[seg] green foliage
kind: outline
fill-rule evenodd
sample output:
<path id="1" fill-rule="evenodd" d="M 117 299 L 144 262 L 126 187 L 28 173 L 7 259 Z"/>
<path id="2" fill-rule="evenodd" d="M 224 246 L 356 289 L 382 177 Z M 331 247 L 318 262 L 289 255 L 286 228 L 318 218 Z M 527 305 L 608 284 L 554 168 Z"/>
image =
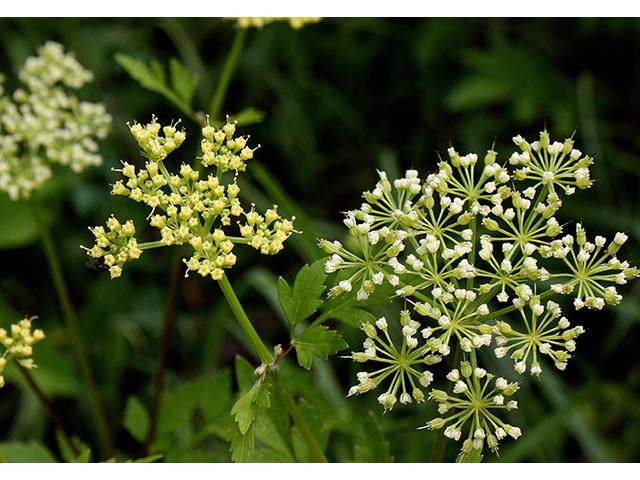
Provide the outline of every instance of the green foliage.
<path id="1" fill-rule="evenodd" d="M 34 220 L 32 212 L 28 201 L 22 200 L 16 201 L 10 200 L 6 193 L 0 196 L 0 248 L 13 248 L 34 242 L 38 237 L 38 227 Z"/>
<path id="2" fill-rule="evenodd" d="M 266 383 L 256 383 L 253 387 L 236 402 L 230 412 L 234 416 L 238 426 L 239 433 L 244 435 L 252 424 L 256 421 L 256 417 L 258 410 L 262 407 L 269 408 L 269 390 L 270 384 Z"/>
<path id="3" fill-rule="evenodd" d="M 278 298 L 283 309 L 292 327 L 314 314 L 323 302 L 320 297 L 325 289 L 324 282 L 326 275 L 324 274 L 323 265 L 320 261 L 316 261 L 311 266 L 307 265 L 303 266 L 297 274 L 294 283 L 292 290 L 284 278 L 280 277 L 278 280 Z"/>
<path id="4" fill-rule="evenodd" d="M 142 443 L 145 439 L 149 426 L 149 413 L 140 400 L 135 396 L 128 396 L 124 412 L 123 425 L 127 430 L 138 442 Z"/>
<path id="5" fill-rule="evenodd" d="M 354 447 L 354 461 L 361 463 L 385 463 L 392 462 L 393 458 L 390 454 L 390 446 L 388 440 L 385 439 L 384 431 L 376 413 L 368 411 L 362 431 L 355 440 Z"/>
<path id="6" fill-rule="evenodd" d="M 278 299 L 291 326 L 292 333 L 296 325 L 312 316 L 323 303 L 321 296 L 325 289 L 324 282 L 326 278 L 324 271 L 324 260 L 318 260 L 310 266 L 306 265 L 302 267 L 296 276 L 292 290 L 282 276 L 278 280 Z M 297 336 L 291 342 L 296 351 L 298 362 L 302 368 L 311 369 L 312 355 L 324 359 L 348 347 L 348 345 L 336 331 L 330 330 L 327 326 L 318 325 L 316 321 Z M 344 318 L 348 318 L 348 314 L 344 314 Z M 330 314 L 324 316 L 331 318 Z"/>
<path id="7" fill-rule="evenodd" d="M 232 460 L 236 462 L 246 462 L 254 449 L 254 444 L 255 436 L 265 439 L 265 427 L 257 418 L 257 414 L 261 407 L 267 409 L 270 405 L 270 394 L 269 390 L 270 384 L 258 380 L 253 384 L 249 390 L 238 399 L 231 409 L 231 415 L 234 416 L 235 421 L 230 427 L 227 439 L 230 443 L 230 450 L 232 453 Z M 244 376 L 245 380 L 238 383 L 246 383 L 246 378 L 247 366 L 246 362 L 239 358 L 236 363 L 236 370 L 239 377 Z"/>
<path id="8" fill-rule="evenodd" d="M 293 340 L 292 344 L 296 350 L 298 362 L 300 366 L 307 369 L 311 369 L 312 359 L 312 355 L 324 359 L 348 347 L 348 345 L 336 331 L 330 330 L 327 326 L 319 325 L 307 329 Z"/>
<path id="9" fill-rule="evenodd" d="M 360 206 L 360 194 L 376 181 L 375 167 L 395 178 L 410 167 L 428 175 L 453 140 L 463 152 L 487 150 L 493 143 L 503 159 L 514 134 L 534 136 L 545 124 L 561 138 L 572 135 L 595 160 L 592 176 L 598 183 L 577 201 L 565 197 L 561 224 L 576 218 L 612 239 L 616 230 L 627 231 L 631 240 L 624 247 L 625 258 L 639 258 L 638 157 L 639 61 L 630 53 L 640 48 L 640 25 L 635 18 L 330 18 L 296 31 L 282 23 L 249 30 L 216 122 L 229 113 L 260 147 L 261 164 L 250 167 L 242 201 L 260 203 L 249 189 L 264 190 L 287 216 L 297 216 L 292 247 L 265 261 L 250 255 L 240 260 L 231 282 L 266 345 L 284 345 L 313 322 L 337 332 L 350 346 L 362 341 L 359 324 L 397 313 L 389 301 L 392 290 L 361 305 L 353 293 L 328 300 L 323 293 L 306 303 L 294 295 L 295 281 L 288 284 L 290 312 L 324 300 L 312 314 L 292 325 L 283 315 L 284 306 L 268 303 L 250 280 L 259 267 L 269 271 L 274 298 L 279 287 L 276 278 L 294 279 L 301 265 L 323 256 L 312 237 L 338 238 L 344 233 L 340 211 Z M 113 431 L 120 432 L 130 396 L 148 412 L 162 341 L 162 325 L 172 258 L 150 252 L 117 281 L 85 267 L 86 256 L 77 246 L 91 241 L 86 226 L 98 224 L 115 211 L 143 226 L 147 213 L 108 194 L 120 162 L 140 159 L 125 124 L 155 114 L 165 123 L 175 118 L 175 111 L 209 104 L 236 30 L 232 21 L 213 18 L 95 18 L 2 18 L 0 73 L 15 72 L 37 46 L 52 38 L 66 45 L 97 78 L 81 92 L 96 101 L 104 101 L 114 118 L 114 131 L 99 146 L 105 165 L 87 170 L 46 198 L 47 211 L 91 361 Z M 537 395 L 539 403 L 522 402 L 513 423 L 522 425 L 523 437 L 500 446 L 500 458 L 487 454 L 483 462 L 637 462 L 640 458 L 640 407 L 637 401 L 637 337 L 640 315 L 639 289 L 625 292 L 625 302 L 588 329 L 569 368 L 549 392 L 545 382 L 524 382 L 522 396 Z M 173 462 L 229 462 L 227 435 L 235 420 L 229 413 L 239 394 L 248 392 L 256 379 L 253 365 L 235 379 L 231 367 L 237 354 L 251 357 L 251 348 L 211 282 L 177 272 L 175 322 L 168 351 L 166 387 L 150 458 Z M 39 367 L 32 374 L 78 441 L 83 459 L 90 446 L 92 461 L 105 461 L 91 427 L 88 402 L 67 337 L 28 205 L 10 202 L 0 197 L 0 313 L 37 315 L 49 339 L 33 355 Z M 300 368 L 291 352 L 278 365 L 297 403 L 311 403 L 331 435 L 324 452 L 332 462 L 372 461 L 391 457 L 399 462 L 424 462 L 430 455 L 429 433 L 416 437 L 415 427 L 424 425 L 425 415 L 414 407 L 382 416 L 374 395 L 345 397 L 359 365 L 335 356 L 314 363 L 310 372 Z M 0 396 L 1 446 L 8 459 L 67 461 L 77 458 L 51 432 L 58 428 L 30 392 L 19 371 L 8 366 Z M 272 394 L 269 408 L 257 412 L 266 437 L 254 436 L 250 461 L 296 461 L 302 449 L 294 446 L 292 422 L 277 393 Z M 116 436 L 117 461 L 139 458 L 142 446 L 126 434 Z M 174 162 L 189 161 L 199 154 L 197 135 L 191 135 L 183 149 L 193 153 Z M 454 459 L 459 446 L 449 441 L 445 458 Z M 129 59 L 128 68 L 114 60 L 114 51 Z M 124 73 L 135 70 L 136 82 Z"/>
<path id="10" fill-rule="evenodd" d="M 179 60 L 175 58 L 170 58 L 169 63 L 169 67 L 170 83 L 168 82 L 166 73 L 162 64 L 158 61 L 154 59 L 148 65 L 142 60 L 131 57 L 124 54 L 116 54 L 115 57 L 118 63 L 130 74 L 132 78 L 136 79 L 143 87 L 161 94 L 175 105 L 182 111 L 187 113 L 192 111 L 192 101 L 198 82 L 198 77 L 191 74 Z"/>
<path id="11" fill-rule="evenodd" d="M 2 444 L 2 450 L 6 458 L 9 463 L 54 463 L 58 461 L 44 444 L 36 440 L 31 440 L 27 442 L 6 442 Z"/>
<path id="12" fill-rule="evenodd" d="M 456 458 L 456 463 L 480 463 L 484 456 L 482 453 L 482 449 L 471 449 L 471 451 L 467 454 L 460 452 Z"/>

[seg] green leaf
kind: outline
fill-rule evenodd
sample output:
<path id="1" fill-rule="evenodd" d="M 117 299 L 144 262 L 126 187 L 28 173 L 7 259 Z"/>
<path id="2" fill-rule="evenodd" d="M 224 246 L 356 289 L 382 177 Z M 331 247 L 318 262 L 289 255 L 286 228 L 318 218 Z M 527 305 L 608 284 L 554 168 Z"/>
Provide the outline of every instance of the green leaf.
<path id="1" fill-rule="evenodd" d="M 60 456 L 64 462 L 82 462 L 86 451 L 90 451 L 89 445 L 83 442 L 76 435 L 72 436 L 72 441 L 79 451 L 83 452 L 80 456 L 76 455 L 72 449 L 68 444 L 66 439 L 61 430 L 56 430 L 55 432 L 57 444 L 60 452 Z"/>
<path id="2" fill-rule="evenodd" d="M 248 431 L 251 425 L 256 419 L 257 413 L 260 407 L 269 407 L 269 393 L 268 388 L 270 384 L 264 383 L 262 384 L 256 384 L 234 404 L 231 413 L 235 418 L 241 433 L 244 434 Z"/>
<path id="3" fill-rule="evenodd" d="M 278 283 L 278 298 L 285 314 L 293 326 L 314 314 L 323 302 L 320 298 L 325 288 L 324 283 L 326 276 L 324 272 L 324 264 L 320 261 L 316 261 L 311 266 L 307 265 L 303 266 L 296 276 L 292 291 L 288 284 L 283 278 L 279 278 Z"/>
<path id="4" fill-rule="evenodd" d="M 164 96 L 181 110 L 190 115 L 192 110 L 191 106 L 191 102 L 198 80 L 197 76 L 192 76 L 180 62 L 173 57 L 170 61 L 170 72 L 172 84 L 171 87 L 168 85 L 164 68 L 161 63 L 156 60 L 152 60 L 148 66 L 144 61 L 122 54 L 116 54 L 115 59 L 129 74 L 133 78 L 139 82 L 141 86 L 149 90 L 157 92 Z"/>
<path id="5" fill-rule="evenodd" d="M 149 426 L 150 420 L 149 414 L 146 408 L 136 396 L 131 395 L 127 398 L 124 415 L 123 425 L 127 430 L 138 442 L 143 443 L 146 437 Z"/>
<path id="6" fill-rule="evenodd" d="M 456 463 L 479 463 L 482 461 L 483 457 L 482 453 L 482 449 L 472 449 L 469 454 L 465 454 L 461 451 L 456 458 Z"/>
<path id="7" fill-rule="evenodd" d="M 200 409 L 204 418 L 208 422 L 213 422 L 220 414 L 228 412 L 228 404 L 231 397 L 231 370 L 225 369 L 213 378 L 202 382 L 202 387 L 200 401 Z"/>
<path id="8" fill-rule="evenodd" d="M 267 114 L 264 111 L 258 110 L 253 107 L 249 107 L 233 115 L 230 116 L 230 120 L 236 120 L 240 125 L 245 126 L 254 123 L 261 123 Z"/>
<path id="9" fill-rule="evenodd" d="M 46 446 L 44 446 L 40 441 L 32 440 L 29 442 L 8 442 L 2 444 L 2 450 L 6 458 L 9 463 L 57 463 L 56 459 Z"/>
<path id="10" fill-rule="evenodd" d="M 162 400 L 158 418 L 157 437 L 166 434 L 172 434 L 182 427 L 190 424 L 196 410 L 199 406 L 200 394 L 202 387 L 201 380 L 193 380 L 165 393 L 165 395 Z"/>
<path id="11" fill-rule="evenodd" d="M 74 459 L 71 463 L 89 463 L 90 459 L 91 449 L 87 449 L 84 451 Z"/>
<path id="12" fill-rule="evenodd" d="M 248 391 L 255 382 L 256 378 L 254 373 L 255 367 L 251 365 L 251 363 L 243 357 L 237 356 L 235 363 L 235 369 L 236 379 L 238 386 L 238 390 L 243 391 Z"/>
<path id="13" fill-rule="evenodd" d="M 169 61 L 169 66 L 171 77 L 171 82 L 175 93 L 180 96 L 180 97 L 186 105 L 190 106 L 198 84 L 199 79 L 197 75 L 192 75 L 178 59 L 172 57 Z"/>
<path id="14" fill-rule="evenodd" d="M 348 345 L 337 332 L 323 325 L 318 325 L 307 329 L 291 342 L 296 350 L 298 362 L 300 366 L 307 369 L 311 369 L 312 359 L 312 355 L 324 359 L 348 347 Z"/>
<path id="15" fill-rule="evenodd" d="M 372 314 L 364 309 L 339 306 L 338 308 L 325 312 L 328 318 L 336 319 L 341 321 L 346 324 L 355 328 L 359 328 L 363 322 L 372 323 L 376 322 L 376 317 Z"/>
<path id="16" fill-rule="evenodd" d="M 39 236 L 38 228 L 29 202 L 21 199 L 16 201 L 11 200 L 5 192 L 0 192 L 0 248 L 14 248 L 24 246 L 37 240 Z"/>
<path id="17" fill-rule="evenodd" d="M 254 449 L 254 440 L 253 429 L 250 428 L 245 434 L 241 433 L 238 427 L 238 424 L 234 422 L 230 428 L 227 440 L 231 442 L 230 449 L 232 453 L 232 461 L 237 462 L 245 463 Z"/>
<path id="18" fill-rule="evenodd" d="M 374 463 L 372 462 L 385 463 L 392 462 L 393 458 L 390 455 L 390 448 L 389 443 L 384 437 L 384 432 L 382 428 L 377 415 L 370 410 L 366 417 L 362 431 L 356 440 L 354 447 L 354 461 L 360 463 Z"/>
<path id="19" fill-rule="evenodd" d="M 152 455 L 141 458 L 140 459 L 132 460 L 127 461 L 127 463 L 151 463 L 164 457 L 164 455 L 160 454 L 154 454 L 156 455 Z"/>

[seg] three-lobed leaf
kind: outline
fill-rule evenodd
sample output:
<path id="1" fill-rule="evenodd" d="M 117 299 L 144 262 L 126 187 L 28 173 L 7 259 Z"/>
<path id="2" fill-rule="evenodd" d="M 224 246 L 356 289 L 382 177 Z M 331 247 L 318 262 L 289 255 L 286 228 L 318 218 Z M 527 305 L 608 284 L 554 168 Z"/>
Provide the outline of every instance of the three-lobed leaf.
<path id="1" fill-rule="evenodd" d="M 277 288 L 279 301 L 291 325 L 294 326 L 314 314 L 323 302 L 320 297 L 325 290 L 324 282 L 326 278 L 324 271 L 324 267 L 322 261 L 317 261 L 312 264 L 303 266 L 296 276 L 292 290 L 284 278 L 279 278 Z"/>
<path id="2" fill-rule="evenodd" d="M 292 343 L 296 351 L 298 363 L 303 368 L 310 369 L 312 362 L 312 355 L 324 359 L 348 347 L 348 345 L 337 332 L 323 325 L 318 325 L 307 329 L 294 339 Z"/>

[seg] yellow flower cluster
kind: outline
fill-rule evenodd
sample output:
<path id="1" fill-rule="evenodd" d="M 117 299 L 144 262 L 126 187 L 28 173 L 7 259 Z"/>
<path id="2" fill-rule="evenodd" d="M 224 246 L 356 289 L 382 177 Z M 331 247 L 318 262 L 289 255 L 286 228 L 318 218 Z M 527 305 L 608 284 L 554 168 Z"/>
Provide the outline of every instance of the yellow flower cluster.
<path id="1" fill-rule="evenodd" d="M 203 138 L 201 144 L 203 155 L 199 158 L 204 168 L 215 167 L 215 173 L 202 174 L 187 164 L 182 164 L 178 174 L 170 173 L 163 162 L 167 155 L 181 145 L 185 138 L 185 131 L 177 131 L 175 124 L 162 128 L 154 116 L 151 123 L 144 126 L 136 123 L 130 129 L 148 160 L 142 170 L 124 161 L 120 171 L 126 179 L 119 180 L 113 185 L 112 194 L 125 196 L 152 207 L 148 218 L 150 225 L 160 230 L 161 240 L 139 244 L 133 236 L 136 231 L 131 220 L 122 227 L 113 216 L 106 225 L 111 229 L 108 234 L 102 226 L 90 229 L 96 237 L 96 246 L 86 250 L 91 257 L 103 258 L 113 277 L 120 276 L 122 264 L 130 259 L 137 258 L 144 249 L 162 246 L 189 244 L 194 248 L 193 256 L 184 260 L 187 269 L 220 281 L 225 269 L 236 264 L 236 256 L 232 251 L 236 243 L 246 243 L 264 254 L 274 254 L 281 251 L 283 242 L 293 233 L 293 222 L 280 217 L 275 206 L 263 216 L 255 212 L 253 204 L 250 212 L 245 213 L 238 196 L 241 190 L 237 184 L 237 174 L 246 170 L 246 162 L 252 158 L 254 150 L 247 146 L 247 137 L 234 138 L 236 124 L 229 121 L 218 131 L 207 123 L 202 129 Z M 241 237 L 229 237 L 221 228 L 231 226 L 231 217 L 241 217 L 246 216 L 246 224 L 237 221 Z M 223 176 L 227 172 L 235 173 L 231 183 L 223 183 Z"/>
<path id="2" fill-rule="evenodd" d="M 135 230 L 132 219 L 128 221 L 123 225 L 112 215 L 107 222 L 108 232 L 104 227 L 100 226 L 89 228 L 96 238 L 96 244 L 90 249 L 83 247 L 92 258 L 100 258 L 104 257 L 104 263 L 109 269 L 111 278 L 115 278 L 121 276 L 123 264 L 129 260 L 138 258 L 143 251 L 138 247 L 136 238 L 134 238 Z"/>
<path id="3" fill-rule="evenodd" d="M 41 329 L 31 330 L 32 324 L 32 320 L 37 317 L 30 317 L 22 320 L 16 324 L 12 324 L 8 333 L 4 328 L 0 328 L 0 342 L 6 349 L 2 356 L 0 356 L 0 388 L 4 386 L 5 382 L 4 377 L 1 375 L 8 361 L 14 358 L 22 367 L 30 369 L 36 367 L 31 356 L 33 352 L 33 345 L 45 338 L 45 334 Z"/>
<path id="4" fill-rule="evenodd" d="M 309 23 L 316 23 L 320 21 L 322 17 L 236 17 L 231 19 L 237 20 L 238 27 L 243 28 L 254 27 L 261 28 L 265 25 L 276 21 L 287 20 L 292 28 L 298 29 Z"/>

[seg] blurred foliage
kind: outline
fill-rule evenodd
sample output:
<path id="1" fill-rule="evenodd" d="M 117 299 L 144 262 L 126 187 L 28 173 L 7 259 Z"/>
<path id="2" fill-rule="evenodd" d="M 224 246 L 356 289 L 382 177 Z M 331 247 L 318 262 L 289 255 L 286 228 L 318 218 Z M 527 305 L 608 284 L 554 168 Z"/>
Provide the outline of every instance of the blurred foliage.
<path id="1" fill-rule="evenodd" d="M 341 212 L 360 205 L 360 194 L 376 184 L 376 167 L 393 176 L 412 166 L 427 176 L 451 142 L 461 154 L 486 152 L 493 144 L 504 162 L 514 149 L 513 135 L 535 139 L 545 124 L 555 141 L 573 135 L 578 149 L 595 156 L 594 187 L 564 201 L 565 223 L 582 219 L 590 236 L 626 231 L 631 235 L 620 256 L 633 261 L 640 258 L 639 174 L 640 170 L 640 55 L 640 19 L 459 18 L 330 18 L 294 31 L 285 21 L 249 31 L 222 109 L 225 115 L 253 108 L 266 113 L 263 122 L 238 128 L 260 146 L 242 191 L 247 197 L 264 189 L 285 216 L 297 215 L 304 229 L 278 257 L 266 258 L 245 249 L 229 277 L 259 334 L 272 345 L 288 342 L 286 323 L 275 298 L 278 275 L 291 282 L 301 266 L 325 255 L 313 246 L 313 236 L 345 240 Z M 140 457 L 160 348 L 165 295 L 175 257 L 167 248 L 146 253 L 116 280 L 84 266 L 86 256 L 78 245 L 93 242 L 87 226 L 103 224 L 112 212 L 141 226 L 147 212 L 122 198 L 108 195 L 121 160 L 143 163 L 125 122 L 148 122 L 154 113 L 164 125 L 181 117 L 188 136 L 184 145 L 167 160 L 178 164 L 199 154 L 198 125 L 158 93 L 143 89 L 114 58 L 117 53 L 169 68 L 172 56 L 180 60 L 192 76 L 199 78 L 191 105 L 205 114 L 236 31 L 232 21 L 210 18 L 14 18 L 0 19 L 0 71 L 10 75 L 48 39 L 63 43 L 97 79 L 80 93 L 87 100 L 104 102 L 114 119 L 114 132 L 100 145 L 105 165 L 72 178 L 64 173 L 51 181 L 48 214 L 118 449 L 118 460 Z M 523 429 L 523 438 L 501 443 L 500 461 L 640 461 L 640 359 L 638 355 L 640 287 L 623 290 L 625 304 L 600 312 L 575 312 L 571 319 L 589 330 L 579 341 L 576 355 L 562 375 L 546 367 L 542 380 L 526 379 L 512 421 Z M 247 382 L 233 374 L 237 354 L 256 362 L 215 283 L 193 275 L 181 281 L 177 316 L 168 359 L 167 392 L 163 399 L 156 438 L 149 453 L 175 462 L 230 461 L 226 437 L 238 386 Z M 48 338 L 33 355 L 40 369 L 32 373 L 71 432 L 88 445 L 95 443 L 89 412 L 42 251 L 26 206 L 0 198 L 0 318 L 5 326 L 25 315 L 38 315 Z M 328 436 L 327 455 L 330 461 L 428 461 L 434 434 L 415 428 L 424 424 L 432 404 L 399 408 L 383 416 L 374 394 L 344 399 L 349 386 L 355 383 L 356 366 L 341 358 L 314 361 L 311 372 L 301 369 L 290 354 L 280 368 L 288 386 Z M 64 458 L 54 426 L 18 373 L 6 368 L 7 385 L 0 392 L 0 441 L 9 460 L 44 461 Z M 266 425 L 272 433 L 258 447 L 253 461 L 274 461 L 307 458 L 275 395 Z M 356 347 L 363 339 L 357 330 L 339 327 L 346 342 Z M 446 458 L 454 458 L 460 446 L 449 441 Z M 5 89 L 13 92 L 12 74 Z"/>

